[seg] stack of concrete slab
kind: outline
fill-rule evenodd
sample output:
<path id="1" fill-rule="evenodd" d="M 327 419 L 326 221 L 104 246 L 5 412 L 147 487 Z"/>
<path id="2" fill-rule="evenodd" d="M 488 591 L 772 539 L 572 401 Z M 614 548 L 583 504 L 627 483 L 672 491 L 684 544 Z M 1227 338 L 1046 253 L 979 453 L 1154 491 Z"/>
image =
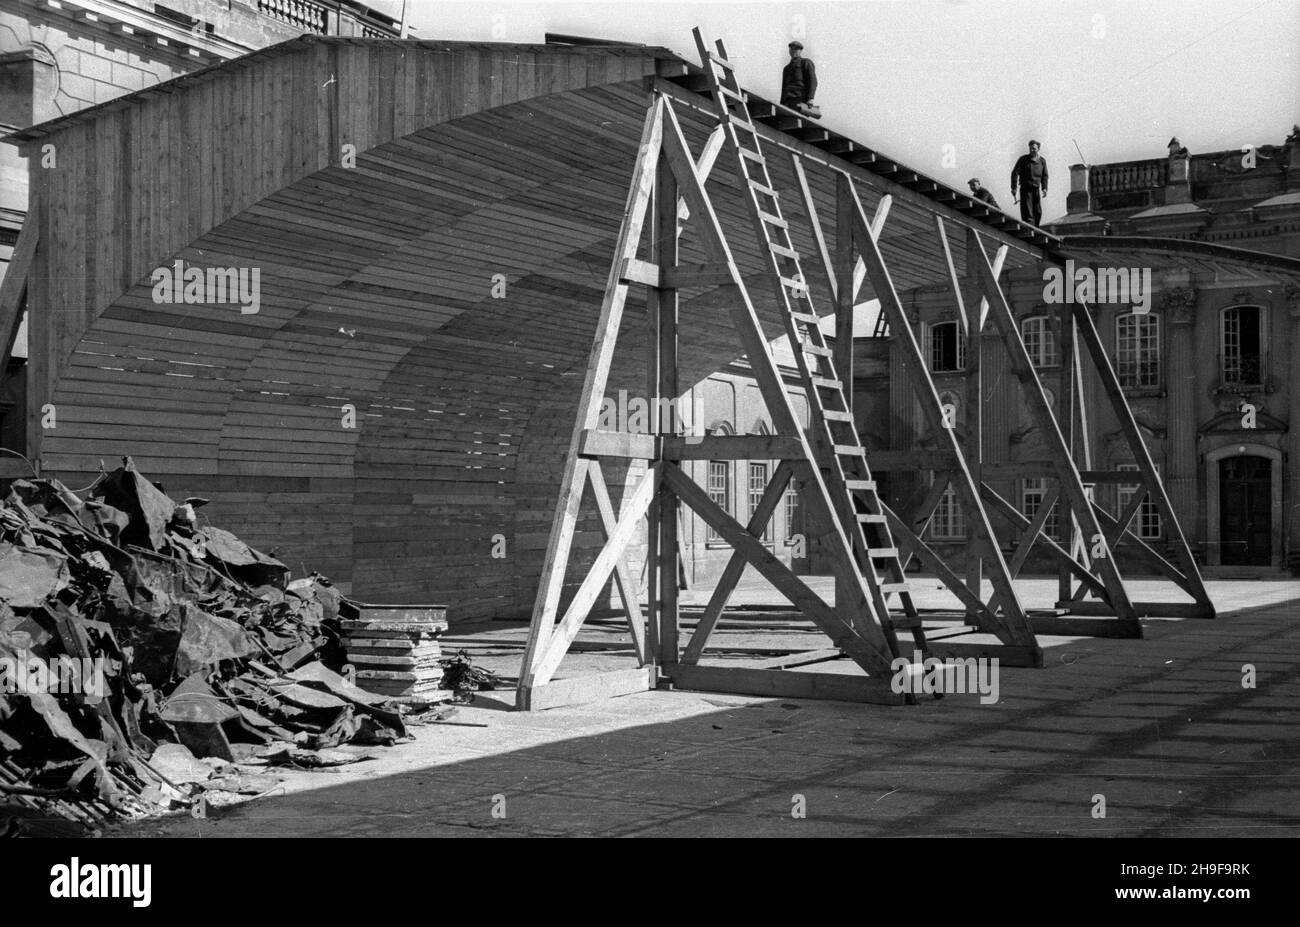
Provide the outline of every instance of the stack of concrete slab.
<path id="1" fill-rule="evenodd" d="M 443 673 L 440 661 L 442 653 L 438 638 L 447 628 L 446 607 L 437 605 L 395 605 L 347 602 L 339 610 L 348 660 L 356 670 L 355 683 L 362 689 L 395 699 L 434 701 L 451 697 L 453 693 L 439 688 Z"/>

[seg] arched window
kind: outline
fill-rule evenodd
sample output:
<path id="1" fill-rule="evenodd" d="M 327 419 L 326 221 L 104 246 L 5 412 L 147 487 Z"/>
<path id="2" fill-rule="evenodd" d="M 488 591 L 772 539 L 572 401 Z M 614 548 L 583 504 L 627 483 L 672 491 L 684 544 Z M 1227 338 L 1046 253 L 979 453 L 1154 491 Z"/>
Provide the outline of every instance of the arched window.
<path id="1" fill-rule="evenodd" d="M 1116 367 L 1121 386 L 1128 388 L 1145 388 L 1158 386 L 1160 382 L 1160 318 L 1154 313 L 1130 313 L 1120 314 L 1116 319 Z"/>
<path id="2" fill-rule="evenodd" d="M 1221 313 L 1221 371 L 1224 384 L 1241 385 L 1263 385 L 1265 371 L 1266 339 L 1265 309 L 1255 305 L 1237 305 L 1224 308 Z"/>
<path id="3" fill-rule="evenodd" d="M 940 373 L 962 371 L 966 364 L 966 341 L 956 321 L 934 323 L 925 328 L 926 352 L 931 372 Z"/>
<path id="4" fill-rule="evenodd" d="M 1022 338 L 1032 363 L 1036 368 L 1057 366 L 1059 362 L 1055 334 L 1052 329 L 1050 320 L 1046 315 L 1027 317 L 1021 323 Z"/>

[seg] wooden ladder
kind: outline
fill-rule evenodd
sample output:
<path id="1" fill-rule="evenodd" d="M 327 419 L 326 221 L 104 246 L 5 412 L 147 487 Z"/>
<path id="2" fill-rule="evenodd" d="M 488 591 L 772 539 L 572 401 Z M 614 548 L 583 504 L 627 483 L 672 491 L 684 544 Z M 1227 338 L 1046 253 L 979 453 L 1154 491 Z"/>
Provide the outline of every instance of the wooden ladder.
<path id="1" fill-rule="evenodd" d="M 720 121 L 730 136 L 761 251 L 767 254 L 783 320 L 810 409 L 813 452 L 818 466 L 827 476 L 826 484 L 832 504 L 853 544 L 857 566 L 865 580 L 889 644 L 899 656 L 897 630 L 910 629 L 917 648 L 926 651 L 926 641 L 897 546 L 889 528 L 886 513 L 871 471 L 817 314 L 767 166 L 756 128 L 722 40 L 716 40 L 717 53 L 709 51 L 698 27 L 693 32 Z M 888 596 L 897 594 L 903 613 L 890 613 Z"/>

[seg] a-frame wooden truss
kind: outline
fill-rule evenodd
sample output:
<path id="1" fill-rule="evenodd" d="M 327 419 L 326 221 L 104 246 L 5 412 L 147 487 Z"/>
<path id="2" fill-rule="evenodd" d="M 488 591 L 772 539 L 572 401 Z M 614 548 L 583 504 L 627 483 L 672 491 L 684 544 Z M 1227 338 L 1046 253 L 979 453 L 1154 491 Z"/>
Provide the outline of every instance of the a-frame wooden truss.
<path id="1" fill-rule="evenodd" d="M 841 336 L 832 352 L 823 334 L 747 105 L 721 42 L 715 55 L 695 31 L 720 122 L 698 159 L 692 157 L 669 97 L 656 92 L 649 108 L 584 382 L 519 680 L 517 707 L 535 709 L 650 688 L 664 679 L 681 688 L 895 703 L 906 699 L 888 686 L 893 661 L 909 657 L 897 631 L 910 630 L 914 647 L 929 656 L 997 656 L 1010 665 L 1042 665 L 1034 630 L 1080 633 L 1027 617 L 1012 581 L 1033 545 L 1041 542 L 1081 584 L 1067 596 L 1080 613 L 1113 615 L 1119 636 L 1139 636 L 1140 624 L 1111 551 L 1122 538 L 1140 542 L 1127 528 L 1143 495 L 1116 521 L 1096 505 L 1072 454 L 1077 397 L 1072 393 L 1066 432 L 1058 424 L 997 279 L 1006 248 L 990 263 L 976 232 L 967 229 L 967 280 L 959 281 L 941 219 L 935 219 L 964 330 L 979 334 L 988 318 L 1001 337 L 1035 423 L 1044 437 L 1055 487 L 1036 518 L 1027 519 L 983 480 L 978 424 L 963 446 L 945 411 L 878 244 L 891 201 L 886 196 L 869 219 L 847 175 L 839 177 L 836 255 L 829 254 L 801 166 L 795 163 L 815 241 L 831 284 Z M 656 436 L 602 432 L 596 427 L 630 285 L 646 286 L 650 352 L 647 393 L 652 410 L 680 395 L 677 367 L 678 288 L 717 285 L 777 431 L 771 436 L 681 438 L 678 421 L 658 422 Z M 862 280 L 869 280 L 935 433 L 943 436 L 942 479 L 909 520 L 892 511 L 879 494 L 852 418 L 851 313 Z M 699 666 L 704 648 L 746 564 L 757 570 L 867 674 L 858 676 Z M 756 237 L 770 259 L 769 274 L 811 411 L 809 428 L 801 427 L 774 361 L 751 298 L 704 184 L 721 150 L 727 150 L 748 193 Z M 692 509 L 735 550 L 690 641 L 679 641 L 678 587 L 679 503 Z M 557 669 L 612 574 L 622 599 L 638 658 L 638 668 L 583 678 L 555 679 Z M 1145 495 L 1154 500 L 1183 546 L 1168 573 L 1195 597 L 1198 614 L 1208 606 L 1200 576 L 1085 307 L 1076 307 L 1069 331 L 1088 349 L 1132 445 Z M 834 604 L 828 604 L 767 549 L 760 538 L 791 479 L 799 480 L 812 531 L 823 537 L 836 588 Z M 756 458 L 781 461 L 746 526 L 725 513 L 682 469 L 682 461 Z M 927 641 L 903 571 L 914 556 L 962 601 L 971 625 L 998 638 L 998 646 Z M 974 568 L 964 580 L 921 538 L 934 505 L 946 486 L 952 484 L 973 527 Z M 562 616 L 559 606 L 579 509 L 589 482 L 606 540 Z M 648 608 L 642 614 L 624 557 L 643 517 L 648 520 Z M 644 474 L 615 511 L 600 461 L 644 461 Z M 1068 551 L 1042 531 L 1057 497 L 1067 506 L 1077 539 Z M 681 221 L 690 218 L 709 263 L 681 265 L 676 244 Z M 989 510 L 1025 533 L 1008 563 L 991 528 Z M 636 257 L 647 225 L 652 228 L 649 261 Z M 987 603 L 979 594 L 985 569 L 994 591 Z M 1076 342 L 1071 340 L 1071 386 L 1079 366 Z M 978 398 L 981 383 L 975 375 L 969 387 Z"/>

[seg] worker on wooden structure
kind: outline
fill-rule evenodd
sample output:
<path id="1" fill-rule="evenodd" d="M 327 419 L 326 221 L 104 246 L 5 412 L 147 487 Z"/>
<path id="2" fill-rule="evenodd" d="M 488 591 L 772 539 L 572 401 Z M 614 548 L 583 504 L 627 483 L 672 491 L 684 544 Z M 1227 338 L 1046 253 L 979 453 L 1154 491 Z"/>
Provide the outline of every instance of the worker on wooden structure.
<path id="1" fill-rule="evenodd" d="M 817 87 L 817 79 L 814 65 L 812 61 L 802 56 L 803 44 L 796 40 L 789 43 L 790 62 L 783 69 L 782 77 L 781 104 L 811 116 L 820 117 L 819 111 L 813 102 Z"/>
<path id="2" fill-rule="evenodd" d="M 1042 197 L 1048 193 L 1048 168 L 1045 160 L 1039 155 L 1040 143 L 1031 139 L 1028 144 L 1028 154 L 1021 155 L 1014 166 L 1011 176 L 1011 189 L 1014 201 L 1018 185 L 1020 189 L 1020 197 L 1019 201 L 1022 220 L 1031 223 L 1036 226 L 1040 225 L 1042 216 Z"/>
<path id="3" fill-rule="evenodd" d="M 988 204 L 994 208 L 1000 208 L 996 200 L 991 192 L 988 188 L 983 187 L 979 178 L 971 178 L 968 182 L 971 191 L 971 195 L 976 199 Z"/>

